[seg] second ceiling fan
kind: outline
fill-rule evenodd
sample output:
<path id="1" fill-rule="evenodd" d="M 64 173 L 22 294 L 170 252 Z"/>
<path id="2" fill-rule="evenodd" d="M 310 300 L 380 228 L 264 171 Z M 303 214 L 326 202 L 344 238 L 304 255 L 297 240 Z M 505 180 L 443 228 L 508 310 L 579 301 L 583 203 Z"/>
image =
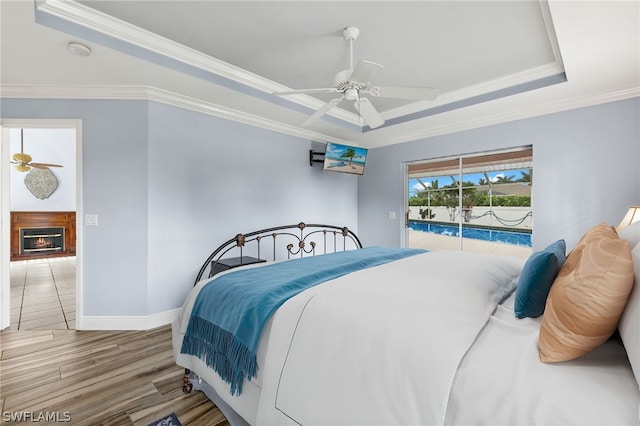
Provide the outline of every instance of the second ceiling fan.
<path id="1" fill-rule="evenodd" d="M 47 169 L 51 167 L 63 167 L 62 165 L 47 163 L 38 163 L 32 162 L 32 158 L 31 155 L 24 153 L 24 129 L 21 129 L 20 152 L 13 155 L 10 163 L 16 165 L 14 166 L 17 171 L 24 172 L 30 171 L 32 168 L 43 169 Z"/>
<path id="2" fill-rule="evenodd" d="M 350 58 L 349 69 L 338 72 L 334 78 L 334 87 L 326 88 L 305 89 L 274 92 L 273 95 L 282 96 L 296 94 L 331 93 L 339 94 L 340 96 L 326 103 L 305 121 L 302 126 L 310 125 L 344 100 L 353 101 L 355 108 L 359 113 L 365 123 L 371 128 L 376 128 L 382 125 L 384 121 L 369 99 L 361 96 L 365 94 L 375 97 L 434 101 L 438 95 L 438 89 L 430 87 L 395 86 L 372 86 L 371 81 L 383 66 L 370 61 L 360 60 L 354 68 L 353 61 L 353 45 L 359 34 L 359 29 L 355 27 L 348 27 L 343 30 L 343 36 L 350 48 Z"/>

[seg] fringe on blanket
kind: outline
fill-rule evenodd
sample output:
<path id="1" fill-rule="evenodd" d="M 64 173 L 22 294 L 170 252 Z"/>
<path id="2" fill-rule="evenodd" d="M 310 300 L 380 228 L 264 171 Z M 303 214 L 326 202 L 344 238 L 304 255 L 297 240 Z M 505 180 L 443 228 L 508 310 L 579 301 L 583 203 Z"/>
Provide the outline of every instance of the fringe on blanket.
<path id="1" fill-rule="evenodd" d="M 231 333 L 199 317 L 192 317 L 184 337 L 181 352 L 187 354 L 193 355 L 203 360 L 207 366 L 215 370 L 225 382 L 230 383 L 230 395 L 239 395 L 242 391 L 242 385 L 245 377 L 250 379 L 256 376 L 257 366 L 257 356 L 250 351 L 244 343 Z"/>

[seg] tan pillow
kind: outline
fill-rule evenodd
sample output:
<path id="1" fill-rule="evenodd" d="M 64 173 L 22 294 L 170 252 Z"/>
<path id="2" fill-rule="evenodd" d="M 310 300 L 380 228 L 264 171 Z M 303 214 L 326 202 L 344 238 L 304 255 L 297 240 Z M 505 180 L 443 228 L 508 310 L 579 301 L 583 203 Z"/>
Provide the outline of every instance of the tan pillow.
<path id="1" fill-rule="evenodd" d="M 633 267 L 630 248 L 627 241 L 617 238 L 617 233 L 615 238 L 604 235 L 576 246 L 559 272 L 550 290 L 540 328 L 539 341 L 540 360 L 544 362 L 558 362 L 574 359 L 594 349 L 606 341 L 616 329 L 634 282 Z"/>
<path id="2" fill-rule="evenodd" d="M 589 229 L 582 237 L 578 244 L 583 243 L 589 243 L 602 238 L 618 238 L 618 234 L 613 226 L 606 223 L 601 223 Z"/>
<path id="3" fill-rule="evenodd" d="M 607 239 L 617 239 L 618 235 L 614 227 L 605 223 L 602 223 L 589 229 L 581 238 L 576 245 L 567 256 L 564 266 L 559 273 L 569 274 L 577 265 L 581 257 L 582 250 L 590 243 L 604 238 Z"/>

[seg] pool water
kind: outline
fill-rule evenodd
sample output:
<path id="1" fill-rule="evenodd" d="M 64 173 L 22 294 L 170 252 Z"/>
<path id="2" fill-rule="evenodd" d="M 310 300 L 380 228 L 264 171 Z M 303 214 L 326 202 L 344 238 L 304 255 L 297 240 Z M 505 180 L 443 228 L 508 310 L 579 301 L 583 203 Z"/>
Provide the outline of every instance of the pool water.
<path id="1" fill-rule="evenodd" d="M 528 247 L 532 247 L 531 234 L 527 233 L 501 230 L 470 227 L 462 226 L 462 237 L 485 241 L 502 243 Z M 409 221 L 409 228 L 413 230 L 424 232 L 456 237 L 459 237 L 459 227 L 456 225 L 448 225 L 429 223 L 414 221 Z"/>

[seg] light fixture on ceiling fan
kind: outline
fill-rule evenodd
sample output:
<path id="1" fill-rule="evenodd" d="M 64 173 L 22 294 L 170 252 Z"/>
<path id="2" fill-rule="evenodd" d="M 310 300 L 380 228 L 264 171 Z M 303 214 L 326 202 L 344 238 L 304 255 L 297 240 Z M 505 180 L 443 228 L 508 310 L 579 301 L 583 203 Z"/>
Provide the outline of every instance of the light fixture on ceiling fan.
<path id="1" fill-rule="evenodd" d="M 24 153 L 23 144 L 24 146 L 24 129 L 21 129 L 21 144 L 20 153 L 15 153 L 12 157 L 12 161 L 9 162 L 16 165 L 14 167 L 17 171 L 24 172 L 28 171 L 32 168 L 42 169 L 46 169 L 50 167 L 63 167 L 62 165 L 46 163 L 36 163 L 32 162 L 32 157 L 28 154 Z"/>
<path id="2" fill-rule="evenodd" d="M 334 78 L 334 87 L 328 88 L 305 89 L 274 92 L 273 95 L 282 96 L 297 94 L 330 93 L 337 93 L 341 96 L 328 102 L 307 119 L 301 126 L 310 125 L 344 100 L 353 101 L 356 109 L 365 123 L 372 129 L 383 125 L 384 121 L 369 99 L 362 97 L 362 93 L 375 97 L 434 101 L 438 95 L 438 90 L 431 87 L 392 86 L 371 86 L 371 81 L 383 66 L 370 61 L 360 60 L 354 68 L 353 62 L 353 45 L 359 34 L 359 29 L 355 27 L 348 27 L 343 30 L 343 37 L 349 45 L 350 51 L 350 58 L 349 69 L 338 72 Z"/>

